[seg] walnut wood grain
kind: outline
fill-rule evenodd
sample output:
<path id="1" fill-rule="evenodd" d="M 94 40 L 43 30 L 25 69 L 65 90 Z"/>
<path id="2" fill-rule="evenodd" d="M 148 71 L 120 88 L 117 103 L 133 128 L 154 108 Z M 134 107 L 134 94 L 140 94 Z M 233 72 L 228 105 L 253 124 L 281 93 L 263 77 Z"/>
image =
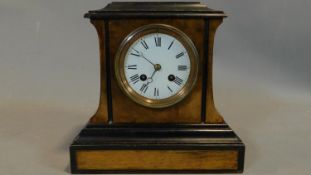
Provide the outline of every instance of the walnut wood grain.
<path id="1" fill-rule="evenodd" d="M 108 122 L 108 115 L 107 92 L 107 88 L 106 81 L 107 83 L 106 68 L 105 48 L 105 43 L 104 41 L 105 35 L 104 21 L 102 20 L 91 20 L 91 22 L 94 26 L 96 29 L 98 35 L 99 41 L 100 64 L 100 94 L 99 105 L 97 111 L 92 117 L 90 120 L 90 123 L 97 124 L 104 124 Z"/>
<path id="2" fill-rule="evenodd" d="M 238 156 L 238 152 L 235 150 L 165 150 L 84 150 L 82 151 L 77 151 L 77 168 L 81 170 L 128 170 L 160 170 L 158 169 L 167 170 L 215 170 L 219 169 L 236 170 L 238 167 L 237 162 Z"/>
<path id="3" fill-rule="evenodd" d="M 111 88 L 112 106 L 113 122 L 116 123 L 201 123 L 202 81 L 202 69 L 199 69 L 198 78 L 197 82 L 192 91 L 186 98 L 179 103 L 173 106 L 161 109 L 153 109 L 141 106 L 130 99 L 122 92 L 116 81 L 114 70 L 114 58 L 118 48 L 121 43 L 126 36 L 135 29 L 144 25 L 158 23 L 171 25 L 181 30 L 190 37 L 197 49 L 199 54 L 199 61 L 200 65 L 203 65 L 204 45 L 204 19 L 147 19 L 134 20 L 129 19 L 127 20 L 109 20 L 110 56 L 111 78 Z M 215 33 L 217 28 L 222 22 L 222 18 L 217 18 L 213 19 L 209 19 L 208 38 L 207 75 L 206 112 L 205 123 L 223 123 L 224 121 L 222 116 L 217 111 L 214 104 L 213 93 L 212 67 L 213 65 L 213 50 Z M 97 31 L 99 37 L 101 73 L 100 101 L 98 109 L 95 115 L 91 118 L 90 122 L 94 124 L 108 124 L 107 99 L 107 85 L 105 49 L 105 29 L 103 20 L 91 20 Z"/>
<path id="4" fill-rule="evenodd" d="M 157 3 L 133 2 L 130 8 L 128 3 L 121 2 L 96 11 L 91 11 L 85 15 L 95 27 L 99 38 L 100 64 L 100 96 L 98 109 L 87 125 L 74 140 L 70 147 L 70 163 L 71 173 L 139 173 L 148 172 L 155 173 L 160 172 L 167 173 L 171 172 L 194 173 L 243 173 L 244 163 L 245 146 L 239 138 L 224 121 L 222 116 L 216 110 L 213 97 L 213 83 L 212 78 L 213 50 L 215 33 L 218 27 L 222 22 L 222 18 L 226 16 L 222 11 L 215 11 L 210 9 L 205 5 L 198 7 L 198 3 L 179 3 L 175 2 L 165 3 L 161 2 Z M 116 80 L 114 70 L 114 58 L 118 48 L 125 37 L 135 29 L 142 26 L 155 23 L 166 24 L 176 27 L 190 37 L 198 51 L 200 65 L 197 82 L 191 93 L 179 103 L 173 106 L 161 109 L 154 109 L 141 106 L 132 101 L 121 91 Z M 146 9 L 142 12 L 134 10 L 139 3 L 139 9 Z M 161 5 L 170 10 L 162 11 Z"/>
<path id="5" fill-rule="evenodd" d="M 125 95 L 120 89 L 116 81 L 114 71 L 112 71 L 111 90 L 112 88 L 113 123 L 128 123 L 132 122 L 139 123 L 201 123 L 201 118 L 200 114 L 201 110 L 202 73 L 200 69 L 197 83 L 190 94 L 183 100 L 179 103 L 173 106 L 161 109 L 153 109 L 144 107 L 134 102 Z M 200 65 L 203 61 L 203 46 L 204 20 L 202 19 L 166 19 L 158 20 L 156 19 L 140 20 L 134 19 L 136 20 L 112 20 L 109 22 L 110 36 L 110 46 L 111 60 L 114 60 L 114 57 L 119 46 L 126 36 L 135 29 L 144 25 L 158 23 L 171 25 L 181 30 L 189 36 L 198 50 L 200 57 Z M 114 61 L 111 61 L 111 67 L 113 68 Z"/>
<path id="6" fill-rule="evenodd" d="M 215 107 L 213 96 L 213 51 L 215 34 L 217 29 L 222 22 L 222 21 L 221 17 L 220 19 L 210 19 L 209 22 L 209 28 L 208 47 L 208 61 L 207 68 L 208 74 L 207 86 L 206 105 L 206 109 L 207 113 L 206 118 L 206 123 L 223 123 L 224 121 L 223 117 L 219 114 Z"/>

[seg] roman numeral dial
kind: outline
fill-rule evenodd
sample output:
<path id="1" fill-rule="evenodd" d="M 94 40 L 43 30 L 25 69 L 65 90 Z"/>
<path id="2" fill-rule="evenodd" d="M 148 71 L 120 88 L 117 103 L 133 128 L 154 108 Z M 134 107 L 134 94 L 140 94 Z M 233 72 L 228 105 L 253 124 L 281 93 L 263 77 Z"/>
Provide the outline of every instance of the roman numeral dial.
<path id="1" fill-rule="evenodd" d="M 149 47 L 145 40 L 142 39 L 141 42 L 141 44 L 146 50 L 150 48 Z"/>
<path id="2" fill-rule="evenodd" d="M 168 30 L 165 33 L 167 26 L 160 26 L 161 30 L 150 29 L 150 32 L 139 30 L 130 35 L 124 40 L 125 44 L 122 44 L 121 52 L 116 54 L 122 58 L 116 57 L 116 64 L 122 63 L 122 69 L 118 70 L 118 64 L 115 71 L 119 71 L 116 76 L 120 86 L 127 95 L 130 95 L 138 104 L 140 100 L 144 99 L 142 103 L 148 103 L 148 101 L 158 101 L 156 102 L 168 101 L 175 102 L 170 99 L 177 99 L 181 96 L 184 96 L 190 92 L 190 86 L 195 80 L 193 74 L 197 72 L 195 64 L 199 64 L 195 56 L 194 58 L 196 50 L 190 50 L 195 49 L 193 44 L 189 43 L 191 39 L 183 39 L 186 34 L 173 33 L 174 30 Z M 123 46 L 126 50 L 122 50 Z"/>
<path id="3" fill-rule="evenodd" d="M 190 59 L 185 47 L 176 37 L 162 33 L 151 33 L 151 34 L 143 36 L 131 45 L 128 52 L 128 55 L 125 59 L 125 73 L 129 84 L 134 91 L 140 95 L 150 99 L 163 99 L 171 97 L 180 91 L 186 83 L 188 79 L 191 68 Z"/>
<path id="4" fill-rule="evenodd" d="M 133 75 L 130 77 L 130 81 L 134 84 L 136 84 L 139 80 L 139 76 L 140 75 L 136 74 L 134 75 Z"/>
<path id="5" fill-rule="evenodd" d="M 175 56 L 177 59 L 183 56 L 184 56 L 184 52 L 181 52 L 179 53 Z"/>
<path id="6" fill-rule="evenodd" d="M 187 70 L 188 66 L 186 65 L 178 65 L 178 69 L 179 71 L 183 71 Z"/>
<path id="7" fill-rule="evenodd" d="M 161 47 L 161 37 L 157 36 L 154 38 L 156 47 Z"/>
<path id="8" fill-rule="evenodd" d="M 174 81 L 173 82 L 180 86 L 183 82 L 183 79 L 180 78 L 176 76 Z"/>
<path id="9" fill-rule="evenodd" d="M 137 65 L 129 65 L 128 64 L 127 69 L 130 69 L 137 70 Z"/>

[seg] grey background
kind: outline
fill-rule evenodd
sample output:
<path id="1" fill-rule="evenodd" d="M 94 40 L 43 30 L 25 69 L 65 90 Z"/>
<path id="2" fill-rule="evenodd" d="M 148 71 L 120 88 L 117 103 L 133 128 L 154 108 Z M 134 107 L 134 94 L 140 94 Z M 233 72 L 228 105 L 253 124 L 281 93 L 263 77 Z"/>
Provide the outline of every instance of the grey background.
<path id="1" fill-rule="evenodd" d="M 68 147 L 73 138 L 96 110 L 98 104 L 99 86 L 99 62 L 97 34 L 87 19 L 83 19 L 83 14 L 89 10 L 104 7 L 108 1 L 98 0 L 65 0 L 42 1 L 36 0 L 0 0 L 0 156 L 0 174 L 12 175 L 31 174 L 68 174 L 69 153 Z M 220 27 L 216 36 L 214 62 L 214 91 L 216 105 L 227 121 L 243 140 L 247 147 L 246 155 L 245 174 L 283 174 L 310 174 L 311 156 L 310 148 L 311 144 L 311 72 L 310 67 L 311 22 L 310 18 L 311 0 L 263 0 L 259 1 L 239 0 L 232 1 L 224 0 L 208 0 L 210 8 L 223 9 L 229 16 Z"/>

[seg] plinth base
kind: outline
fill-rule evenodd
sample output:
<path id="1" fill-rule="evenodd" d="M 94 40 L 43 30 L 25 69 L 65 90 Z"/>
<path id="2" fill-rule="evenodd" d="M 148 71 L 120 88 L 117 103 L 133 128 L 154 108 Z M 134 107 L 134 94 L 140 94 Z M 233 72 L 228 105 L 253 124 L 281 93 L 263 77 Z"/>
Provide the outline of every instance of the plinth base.
<path id="1" fill-rule="evenodd" d="M 190 124 L 172 125 L 164 124 L 158 125 L 117 125 L 116 124 L 103 126 L 87 125 L 75 139 L 70 147 L 71 169 L 71 173 L 168 173 L 240 173 L 243 171 L 244 159 L 244 145 L 234 132 L 229 128 L 227 124 L 210 124 L 188 125 Z"/>

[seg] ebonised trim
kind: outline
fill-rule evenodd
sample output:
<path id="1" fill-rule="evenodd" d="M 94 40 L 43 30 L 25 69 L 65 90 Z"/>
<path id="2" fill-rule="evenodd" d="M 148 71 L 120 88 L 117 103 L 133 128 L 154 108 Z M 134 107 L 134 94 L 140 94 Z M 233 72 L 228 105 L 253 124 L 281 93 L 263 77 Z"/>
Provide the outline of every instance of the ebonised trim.
<path id="1" fill-rule="evenodd" d="M 241 147 L 239 148 L 238 163 L 238 171 L 239 169 L 241 174 L 244 170 L 245 153 L 245 149 L 246 149 L 244 144 L 241 140 Z"/>
<path id="2" fill-rule="evenodd" d="M 136 13 L 117 13 L 113 14 L 111 13 L 109 14 L 102 14 L 90 15 L 86 15 L 83 17 L 88 18 L 89 18 L 93 20 L 104 19 L 102 20 L 113 19 L 153 19 L 157 18 L 161 19 L 165 19 L 169 18 L 174 19 L 178 18 L 185 19 L 190 19 L 188 18 L 195 19 L 199 19 L 218 18 L 223 18 L 227 16 L 225 15 L 208 15 L 201 13 L 203 14 L 188 14 L 186 13 L 182 14 L 178 14 L 162 13 L 156 14 Z"/>
<path id="3" fill-rule="evenodd" d="M 77 161 L 76 154 L 76 149 L 71 146 L 73 145 L 71 145 L 69 150 L 70 154 L 70 168 L 72 173 L 75 173 L 73 172 L 79 168 L 77 168 L 77 164 L 76 159 Z"/>
<path id="4" fill-rule="evenodd" d="M 114 19 L 123 18 L 121 19 L 130 18 L 177 18 L 222 18 L 227 16 L 223 11 L 210 9 L 206 4 L 198 2 L 112 2 L 105 7 L 101 9 L 88 11 L 84 16 L 85 18 L 96 19 Z"/>
<path id="5" fill-rule="evenodd" d="M 111 65 L 110 60 L 111 62 L 110 47 L 110 43 L 109 26 L 109 20 L 105 21 L 104 20 L 105 36 L 104 34 L 105 44 L 105 48 L 106 68 L 106 75 L 107 79 L 106 80 L 107 98 L 108 116 L 108 123 L 112 123 L 113 121 L 112 103 L 111 80 Z"/>
<path id="6" fill-rule="evenodd" d="M 226 123 L 214 124 L 192 124 L 184 123 L 186 124 L 180 123 L 117 123 L 112 125 L 108 125 L 96 124 L 89 123 L 86 127 L 87 128 L 130 128 L 146 128 L 148 129 L 155 128 L 159 129 L 164 128 L 191 128 L 202 129 L 200 128 L 206 129 L 221 128 L 228 129 L 226 128 L 230 129 L 230 128 Z"/>
<path id="7" fill-rule="evenodd" d="M 208 48 L 209 34 L 209 20 L 204 20 L 204 40 L 203 44 L 204 50 L 203 56 L 202 73 L 202 90 L 201 115 L 201 121 L 202 123 L 206 123 L 206 99 L 207 93 L 208 71 L 208 60 L 209 52 Z"/>
<path id="8" fill-rule="evenodd" d="M 70 147 L 71 169 L 73 174 L 98 173 L 239 173 L 243 172 L 245 147 L 240 139 L 231 129 L 227 124 L 165 124 L 161 125 L 155 124 L 116 124 L 102 126 L 89 124 L 84 128 L 76 138 Z M 124 170 L 78 170 L 76 159 L 76 153 L 80 150 L 203 150 L 234 150 L 238 151 L 237 169 L 205 170 Z"/>

